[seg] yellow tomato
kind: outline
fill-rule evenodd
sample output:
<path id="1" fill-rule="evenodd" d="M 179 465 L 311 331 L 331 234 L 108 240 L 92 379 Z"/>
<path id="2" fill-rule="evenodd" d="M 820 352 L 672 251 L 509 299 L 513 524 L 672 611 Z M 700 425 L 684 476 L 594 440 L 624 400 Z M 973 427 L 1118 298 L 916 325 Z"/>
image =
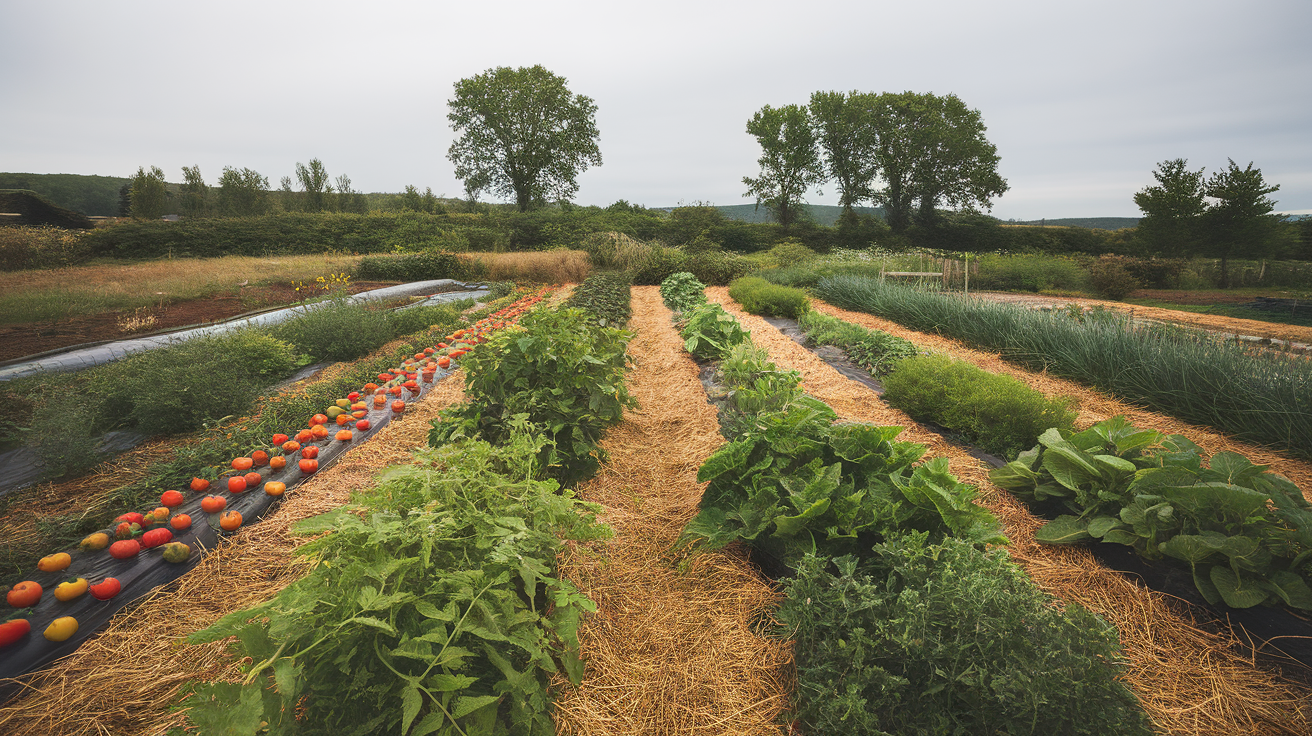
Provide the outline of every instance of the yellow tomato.
<path id="1" fill-rule="evenodd" d="M 47 640 L 55 642 L 61 642 L 67 640 L 77 632 L 79 627 L 76 619 L 70 616 L 56 618 L 44 631 L 44 636 Z"/>
<path id="2" fill-rule="evenodd" d="M 44 557 L 38 562 L 38 569 L 43 572 L 53 572 L 65 569 L 71 564 L 71 556 L 67 553 L 62 552 Z"/>
<path id="3" fill-rule="evenodd" d="M 53 593 L 54 597 L 60 601 L 70 601 L 82 595 L 88 590 L 89 584 L 85 578 L 79 578 L 74 581 L 70 581 L 61 583 L 56 587 Z"/>

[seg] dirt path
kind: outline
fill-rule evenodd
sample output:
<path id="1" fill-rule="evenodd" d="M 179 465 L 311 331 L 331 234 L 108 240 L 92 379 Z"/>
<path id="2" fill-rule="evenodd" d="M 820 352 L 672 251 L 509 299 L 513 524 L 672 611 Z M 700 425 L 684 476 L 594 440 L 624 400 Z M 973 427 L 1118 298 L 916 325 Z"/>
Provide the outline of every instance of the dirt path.
<path id="1" fill-rule="evenodd" d="M 999 517 L 1011 542 L 1010 554 L 1042 589 L 1068 602 L 1078 603 L 1103 617 L 1118 628 L 1128 662 L 1127 681 L 1161 732 L 1172 734 L 1306 734 L 1312 730 L 1312 694 L 1280 681 L 1231 653 L 1227 639 L 1197 629 L 1182 605 L 1140 586 L 1097 562 L 1085 548 L 1039 545 L 1033 534 L 1042 523 L 1010 494 L 992 485 L 987 478 L 989 467 L 887 405 L 866 387 L 845 377 L 760 318 L 744 313 L 722 288 L 710 288 L 706 294 L 736 317 L 780 368 L 798 370 L 803 376 L 802 389 L 829 404 L 843 419 L 907 427 L 900 438 L 927 445 L 930 456 L 948 456 L 953 472 L 963 481 L 977 486 L 981 492 L 980 502 Z"/>
<path id="2" fill-rule="evenodd" d="M 1074 303 L 1089 307 L 1098 306 L 1123 312 L 1130 313 L 1133 317 L 1192 326 L 1225 333 L 1290 341 L 1307 345 L 1312 344 L 1312 327 L 1276 323 L 1259 320 L 1205 314 L 1165 308 L 1136 305 L 1088 298 L 1073 298 L 1011 293 L 987 292 L 972 292 L 973 296 L 989 300 L 1034 306 L 1061 307 Z M 1248 302 L 1252 298 L 1246 298 L 1239 301 Z"/>
<path id="3" fill-rule="evenodd" d="M 611 457 L 600 474 L 581 489 L 584 498 L 604 505 L 604 518 L 617 534 L 597 550 L 572 549 L 563 563 L 563 573 L 599 604 L 598 612 L 587 620 L 580 636 L 588 668 L 581 688 L 561 688 L 556 708 L 559 733 L 616 736 L 646 734 L 777 734 L 776 716 L 787 702 L 791 644 L 754 635 L 753 618 L 777 599 L 777 594 L 740 555 L 724 552 L 697 554 L 681 560 L 669 550 L 695 512 L 704 486 L 696 482 L 697 467 L 721 443 L 715 409 L 707 403 L 696 366 L 687 356 L 654 287 L 634 287 L 631 328 L 637 332 L 629 350 L 637 362 L 628 381 L 640 406 L 609 432 L 604 444 Z"/>
<path id="4" fill-rule="evenodd" d="M 164 588 L 113 618 L 108 628 L 69 657 L 29 679 L 30 692 L 0 709 L 0 732 L 8 736 L 111 735 L 118 736 L 159 735 L 184 723 L 181 713 L 168 711 L 179 687 L 191 681 L 236 676 L 238 663 L 225 656 L 223 642 L 180 648 L 180 639 L 213 623 L 226 614 L 267 600 L 304 574 L 305 567 L 291 558 L 294 549 L 306 540 L 289 534 L 292 523 L 344 505 L 353 491 L 373 485 L 376 471 L 408 461 L 412 450 L 426 445 L 431 418 L 463 397 L 463 373 L 457 372 L 441 382 L 367 443 L 352 449 L 330 468 L 289 492 L 277 512 L 225 541 L 174 586 Z"/>
<path id="5" fill-rule="evenodd" d="M 812 298 L 812 307 L 822 313 L 874 330 L 882 331 L 911 341 L 921 347 L 965 360 L 989 372 L 1011 376 L 1048 396 L 1064 395 L 1074 397 L 1079 402 L 1079 415 L 1076 421 L 1077 427 L 1083 428 L 1117 415 L 1125 415 L 1134 425 L 1174 434 L 1182 434 L 1199 445 L 1209 454 L 1227 450 L 1244 455 L 1256 463 L 1270 465 L 1272 470 L 1286 476 L 1297 484 L 1312 501 L 1312 462 L 1290 457 L 1276 450 L 1239 441 L 1209 427 L 1190 424 L 1166 415 L 1123 402 L 1076 382 L 1025 369 L 1003 360 L 998 354 L 970 348 L 955 340 L 928 333 L 908 329 L 888 320 L 864 313 L 848 311 Z M 727 290 L 722 298 L 728 300 Z"/>

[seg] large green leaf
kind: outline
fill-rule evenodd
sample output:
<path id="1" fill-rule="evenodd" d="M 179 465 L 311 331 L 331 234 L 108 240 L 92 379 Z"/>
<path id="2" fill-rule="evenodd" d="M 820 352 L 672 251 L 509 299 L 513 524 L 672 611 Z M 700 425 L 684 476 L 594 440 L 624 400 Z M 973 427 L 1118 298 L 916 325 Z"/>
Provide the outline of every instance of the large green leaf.
<path id="1" fill-rule="evenodd" d="M 1158 545 L 1159 551 L 1168 556 L 1185 561 L 1195 566 L 1219 554 L 1219 547 L 1222 542 L 1214 539 L 1209 539 L 1209 535 L 1197 535 L 1179 534 Z"/>
<path id="2" fill-rule="evenodd" d="M 1213 565 L 1209 574 L 1210 579 L 1226 604 L 1233 608 L 1249 608 L 1260 604 L 1266 601 L 1270 594 L 1261 584 L 1259 580 L 1239 576 L 1229 567 L 1225 565 Z"/>
<path id="3" fill-rule="evenodd" d="M 806 527 L 808 523 L 824 515 L 832 502 L 828 497 L 817 501 L 798 515 L 792 516 L 775 516 L 774 521 L 776 527 L 773 533 L 777 536 L 789 537 L 797 535 Z"/>
<path id="4" fill-rule="evenodd" d="M 1269 496 L 1254 490 L 1219 482 L 1211 482 L 1188 486 L 1165 486 L 1158 489 L 1158 493 L 1168 499 L 1177 510 L 1205 524 L 1224 523 L 1239 524 L 1259 512 L 1265 512 Z"/>
<path id="5" fill-rule="evenodd" d="M 1312 589 L 1302 577 L 1295 573 L 1287 571 L 1277 571 L 1269 575 L 1267 579 L 1270 584 L 1279 597 L 1288 605 L 1292 607 L 1307 610 L 1312 610 Z"/>
<path id="6" fill-rule="evenodd" d="M 1049 544 L 1073 544 L 1092 538 L 1087 529 L 1087 523 L 1077 517 L 1069 515 L 1061 515 L 1046 524 L 1036 531 L 1035 537 L 1037 541 Z"/>

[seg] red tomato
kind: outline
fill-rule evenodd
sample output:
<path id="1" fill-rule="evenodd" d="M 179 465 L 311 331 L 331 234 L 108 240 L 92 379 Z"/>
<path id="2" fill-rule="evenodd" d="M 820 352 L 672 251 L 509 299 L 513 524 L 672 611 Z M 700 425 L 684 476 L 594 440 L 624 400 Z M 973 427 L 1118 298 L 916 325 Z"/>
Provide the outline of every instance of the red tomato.
<path id="1" fill-rule="evenodd" d="M 16 642 L 25 636 L 30 632 L 31 628 L 29 621 L 25 619 L 14 619 L 0 624 L 0 647 L 7 646 Z"/>
<path id="2" fill-rule="evenodd" d="M 194 477 L 190 483 L 190 488 L 195 492 L 203 492 L 210 487 L 210 481 L 198 477 Z"/>
<path id="3" fill-rule="evenodd" d="M 307 459 L 314 459 L 318 457 L 319 449 L 317 446 L 311 445 L 301 449 L 301 457 Z"/>
<path id="4" fill-rule="evenodd" d="M 34 605 L 40 598 L 42 594 L 42 587 L 34 581 L 23 581 L 15 585 L 7 594 L 7 603 L 16 608 L 25 608 Z"/>
<path id="5" fill-rule="evenodd" d="M 302 473 L 307 474 L 311 474 L 317 471 L 318 467 L 318 459 L 301 459 L 298 464 Z"/>
<path id="6" fill-rule="evenodd" d="M 245 478 L 241 476 L 228 477 L 227 484 L 227 488 L 230 493 L 239 494 L 247 490 L 247 482 Z"/>
<path id="7" fill-rule="evenodd" d="M 93 597 L 100 601 L 108 600 L 118 594 L 121 590 L 121 583 L 115 578 L 111 577 L 107 577 L 100 583 L 90 586 L 89 591 Z"/>

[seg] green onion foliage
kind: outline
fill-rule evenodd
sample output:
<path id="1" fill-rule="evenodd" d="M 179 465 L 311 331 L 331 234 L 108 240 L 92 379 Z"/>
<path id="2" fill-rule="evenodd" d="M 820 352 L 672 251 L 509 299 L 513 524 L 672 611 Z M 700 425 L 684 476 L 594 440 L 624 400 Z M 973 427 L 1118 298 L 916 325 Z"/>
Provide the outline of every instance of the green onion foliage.
<path id="1" fill-rule="evenodd" d="M 1122 417 L 1114 417 L 1079 433 L 1051 428 L 1039 436 L 1039 445 L 990 475 L 991 480 L 1049 515 L 1060 514 L 1035 533 L 1040 543 L 1073 544 L 1088 540 L 1125 544 L 1149 560 L 1172 557 L 1190 565 L 1196 587 L 1210 603 L 1245 608 L 1261 604 L 1281 604 L 1312 611 L 1312 590 L 1306 582 L 1312 571 L 1312 505 L 1291 481 L 1233 452 L 1216 453 L 1205 468 L 1203 450 L 1186 438 L 1133 427 Z"/>
<path id="2" fill-rule="evenodd" d="M 358 493 L 354 505 L 299 523 L 293 531 L 303 534 L 331 533 L 300 548 L 299 554 L 312 560 L 310 572 L 263 605 L 230 614 L 189 639 L 194 644 L 235 636 L 236 655 L 251 658 L 242 681 L 201 684 L 187 701 L 190 722 L 202 732 L 240 735 L 265 733 L 402 734 L 554 734 L 549 688 L 553 674 L 562 674 L 577 685 L 583 675 L 576 634 L 581 616 L 596 606 L 555 571 L 563 539 L 584 542 L 604 538 L 608 531 L 594 521 L 598 506 L 579 502 L 554 482 L 533 480 L 545 434 L 520 418 L 503 448 L 470 439 L 416 454 L 417 464 L 390 469 L 376 489 Z"/>
<path id="3" fill-rule="evenodd" d="M 1256 351 L 1194 331 L 1164 327 L 1139 327 L 1120 320 L 1074 321 L 1060 313 L 1043 313 L 1012 305 L 934 293 L 853 276 L 839 276 L 821 280 L 814 289 L 818 297 L 844 308 L 875 314 L 917 330 L 934 332 L 1000 353 L 1005 358 L 1034 369 L 1045 369 L 1190 422 L 1212 426 L 1245 440 L 1287 449 L 1305 457 L 1312 456 L 1312 362 L 1298 356 Z"/>
<path id="4" fill-rule="evenodd" d="M 1071 431 L 1075 417 L 1070 398 L 1050 399 L 1015 378 L 985 371 L 969 363 L 943 355 L 928 355 L 907 359 L 897 364 L 884 380 L 885 398 L 889 404 L 902 410 L 915 419 L 932 421 L 957 433 L 984 451 L 1008 458 L 1030 446 L 1038 434 L 1053 426 Z"/>
<path id="5" fill-rule="evenodd" d="M 900 361 L 917 355 L 921 352 L 913 343 L 885 332 L 868 329 L 812 310 L 801 315 L 798 320 L 799 327 L 804 331 L 811 342 L 820 345 L 829 345 L 841 348 L 852 361 L 873 375 L 887 374 Z"/>
<path id="6" fill-rule="evenodd" d="M 930 545 L 923 534 L 890 535 L 868 558 L 805 556 L 795 576 L 785 582 L 786 596 L 775 614 L 783 635 L 796 639 L 797 713 L 806 733 L 884 736 L 888 734 L 1145 735 L 1153 732 L 1135 697 L 1118 678 L 1124 674 L 1116 629 L 1079 606 L 1056 607 L 1001 550 L 984 552 L 965 541 L 949 538 Z"/>

